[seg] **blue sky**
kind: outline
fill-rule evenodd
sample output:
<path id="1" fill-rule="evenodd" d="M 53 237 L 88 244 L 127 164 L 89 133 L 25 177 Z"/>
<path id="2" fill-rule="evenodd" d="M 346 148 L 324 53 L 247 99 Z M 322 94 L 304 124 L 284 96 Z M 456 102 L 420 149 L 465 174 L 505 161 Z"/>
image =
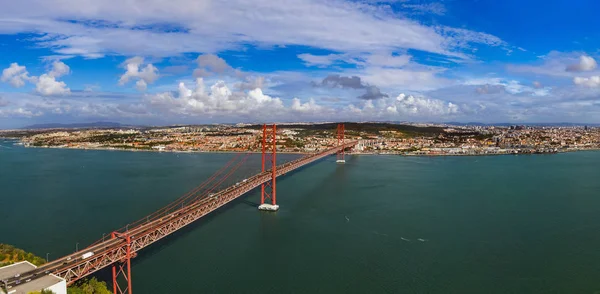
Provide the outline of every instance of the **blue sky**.
<path id="1" fill-rule="evenodd" d="M 111 121 L 135 124 L 167 124 L 237 122 L 362 121 L 372 120 L 432 122 L 561 122 L 600 123 L 600 71 L 596 63 L 600 55 L 600 19 L 595 14 L 600 8 L 598 1 L 515 1 L 454 0 L 438 1 L 408 0 L 385 1 L 255 0 L 177 0 L 169 1 L 21 0 L 4 4 L 0 16 L 0 128 L 12 128 L 37 123 Z"/>

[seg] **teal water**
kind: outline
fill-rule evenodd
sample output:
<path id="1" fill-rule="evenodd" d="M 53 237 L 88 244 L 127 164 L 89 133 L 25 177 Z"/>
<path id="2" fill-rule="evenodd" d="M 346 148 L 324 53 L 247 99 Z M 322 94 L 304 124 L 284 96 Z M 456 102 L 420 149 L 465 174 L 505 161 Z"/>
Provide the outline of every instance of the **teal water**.
<path id="1" fill-rule="evenodd" d="M 470 157 L 349 156 L 345 165 L 336 165 L 333 157 L 308 166 L 278 181 L 278 199 L 281 209 L 276 213 L 259 213 L 253 205 L 260 197 L 256 191 L 171 237 L 144 250 L 133 262 L 133 293 L 600 293 L 600 151 L 550 155 Z M 230 154 L 183 154 L 22 148 L 0 140 L 0 242 L 12 244 L 42 256 L 49 252 L 51 259 L 72 252 L 79 241 L 80 247 L 162 206 L 203 181 L 234 155 Z"/>

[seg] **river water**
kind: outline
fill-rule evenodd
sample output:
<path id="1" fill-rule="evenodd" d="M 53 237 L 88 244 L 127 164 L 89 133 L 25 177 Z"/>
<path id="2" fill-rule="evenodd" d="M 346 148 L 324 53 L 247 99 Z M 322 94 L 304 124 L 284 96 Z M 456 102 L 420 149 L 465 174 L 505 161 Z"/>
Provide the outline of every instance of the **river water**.
<path id="1" fill-rule="evenodd" d="M 348 156 L 346 165 L 336 165 L 334 156 L 320 161 L 278 180 L 278 203 L 281 207 L 277 213 L 261 213 L 255 208 L 260 193 L 255 191 L 174 235 L 144 250 L 133 260 L 133 293 L 600 293 L 600 151 L 549 155 L 462 157 Z M 8 243 L 51 259 L 73 252 L 115 229 L 144 216 L 180 196 L 206 179 L 235 154 L 162 153 L 24 148 L 9 141 L 0 141 L 0 243 Z M 290 160 L 294 155 L 281 155 L 280 160 Z M 259 167 L 254 157 L 250 162 Z"/>

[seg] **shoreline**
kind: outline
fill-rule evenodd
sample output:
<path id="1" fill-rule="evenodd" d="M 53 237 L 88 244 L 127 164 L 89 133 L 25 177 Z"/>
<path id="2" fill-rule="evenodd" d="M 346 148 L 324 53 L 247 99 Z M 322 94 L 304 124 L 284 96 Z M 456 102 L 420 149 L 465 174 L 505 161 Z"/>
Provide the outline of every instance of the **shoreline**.
<path id="1" fill-rule="evenodd" d="M 469 156 L 491 156 L 514 155 L 551 155 L 555 154 L 588 151 L 600 151 L 600 147 L 592 148 L 572 150 L 562 150 L 557 152 L 539 153 L 498 153 L 476 154 L 413 154 L 401 152 L 356 152 L 358 153 L 347 152 L 346 155 L 388 155 L 414 157 L 446 157 Z M 137 152 L 169 153 L 209 153 L 216 154 L 220 153 L 227 154 L 248 153 L 255 154 L 261 154 L 261 151 L 233 151 L 229 150 L 221 151 L 209 151 L 197 150 L 191 151 L 169 150 L 152 150 L 120 148 L 113 148 L 109 147 L 99 148 L 85 148 L 69 147 L 47 146 L 32 146 L 18 145 L 24 148 L 35 148 L 58 149 L 81 150 L 104 151 L 114 151 Z M 278 154 L 287 154 L 308 155 L 313 153 L 308 152 L 286 151 L 278 151 Z M 9 138 L 0 138 L 0 140 L 4 140 L 12 142 L 19 142 L 19 139 Z"/>

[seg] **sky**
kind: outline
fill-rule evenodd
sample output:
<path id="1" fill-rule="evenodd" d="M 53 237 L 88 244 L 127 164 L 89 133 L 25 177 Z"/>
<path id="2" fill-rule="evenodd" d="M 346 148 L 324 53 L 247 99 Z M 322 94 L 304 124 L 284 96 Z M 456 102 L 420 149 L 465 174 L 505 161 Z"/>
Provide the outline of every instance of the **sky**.
<path id="1" fill-rule="evenodd" d="M 491 123 L 600 123 L 600 18 L 596 16 L 600 2 L 593 0 L 560 1 L 426 0 L 277 0 L 128 0 L 20 0 L 3 3 L 0 15 L 0 128 L 16 128 L 38 123 L 74 123 L 108 121 L 140 125 L 346 121 L 475 122 Z"/>

